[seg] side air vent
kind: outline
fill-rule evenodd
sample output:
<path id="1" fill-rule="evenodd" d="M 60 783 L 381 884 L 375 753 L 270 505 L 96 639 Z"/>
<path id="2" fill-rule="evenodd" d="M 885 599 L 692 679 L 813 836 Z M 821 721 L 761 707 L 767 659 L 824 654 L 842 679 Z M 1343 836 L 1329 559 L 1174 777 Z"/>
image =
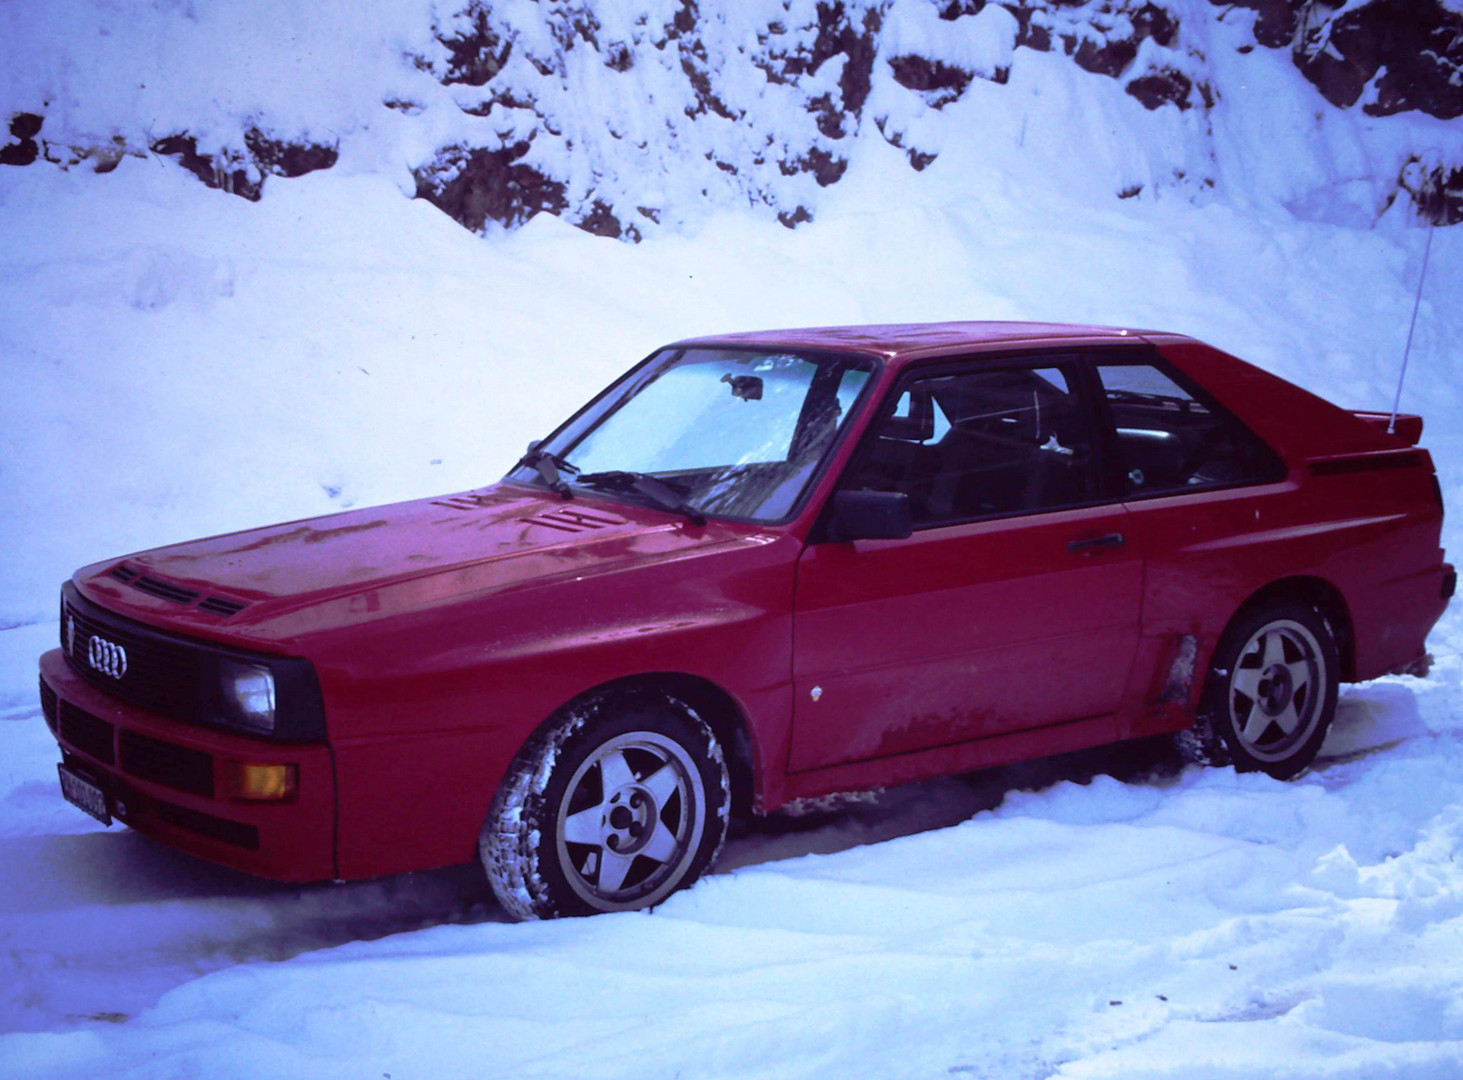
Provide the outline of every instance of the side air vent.
<path id="1" fill-rule="evenodd" d="M 226 618 L 236 614 L 248 605 L 242 602 L 221 597 L 213 596 L 202 600 L 198 605 L 198 609 Z"/>
<path id="2" fill-rule="evenodd" d="M 147 576 L 140 576 L 131 583 L 134 588 L 154 596 L 176 603 L 186 605 L 191 604 L 198 599 L 199 593 L 176 585 Z"/>

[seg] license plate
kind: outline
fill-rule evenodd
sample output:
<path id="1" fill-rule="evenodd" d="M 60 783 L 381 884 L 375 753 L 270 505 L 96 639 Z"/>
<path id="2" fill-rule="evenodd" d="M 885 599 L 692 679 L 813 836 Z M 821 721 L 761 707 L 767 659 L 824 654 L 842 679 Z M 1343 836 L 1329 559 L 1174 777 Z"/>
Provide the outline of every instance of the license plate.
<path id="1" fill-rule="evenodd" d="M 82 775 L 69 769 L 65 765 L 57 764 L 61 789 L 65 799 L 92 816 L 105 825 L 110 825 L 112 820 L 106 795 L 102 788 Z"/>

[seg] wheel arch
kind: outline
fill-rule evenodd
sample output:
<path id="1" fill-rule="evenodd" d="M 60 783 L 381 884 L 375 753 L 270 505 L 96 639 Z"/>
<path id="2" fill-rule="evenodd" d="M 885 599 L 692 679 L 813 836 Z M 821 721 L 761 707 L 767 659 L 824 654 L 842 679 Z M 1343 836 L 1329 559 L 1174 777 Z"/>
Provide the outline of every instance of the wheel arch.
<path id="1" fill-rule="evenodd" d="M 538 734 L 567 713 L 590 707 L 597 711 L 613 704 L 617 699 L 630 700 L 648 695 L 677 701 L 689 707 L 710 727 L 722 750 L 728 771 L 732 814 L 745 815 L 752 811 L 759 778 L 750 729 L 744 711 L 732 695 L 709 679 L 683 672 L 651 672 L 617 678 L 583 691 L 553 711 L 523 745 L 530 746 Z"/>
<path id="2" fill-rule="evenodd" d="M 1225 632 L 1256 610 L 1287 602 L 1300 602 L 1318 610 L 1331 628 L 1338 654 L 1341 681 L 1355 681 L 1356 655 L 1353 623 L 1349 608 L 1342 593 L 1330 582 L 1316 576 L 1298 575 L 1274 581 L 1255 592 L 1235 611 L 1226 625 Z"/>

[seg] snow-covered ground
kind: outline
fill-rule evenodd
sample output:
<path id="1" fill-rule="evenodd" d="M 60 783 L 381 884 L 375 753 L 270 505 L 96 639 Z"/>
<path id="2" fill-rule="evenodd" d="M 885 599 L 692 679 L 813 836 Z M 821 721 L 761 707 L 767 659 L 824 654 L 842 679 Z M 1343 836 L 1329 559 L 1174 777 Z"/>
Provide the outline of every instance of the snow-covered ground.
<path id="1" fill-rule="evenodd" d="M 1030 318 L 1156 326 L 1205 338 L 1351 407 L 1389 407 L 1427 237 L 1400 202 L 1382 214 L 1373 163 L 1407 138 L 1457 140 L 1449 126 L 1407 117 L 1368 123 L 1329 109 L 1277 54 L 1234 52 L 1217 10 L 1194 4 L 1194 22 L 1223 92 L 1206 145 L 1060 57 L 1020 51 L 1008 84 L 979 84 L 957 104 L 909 118 L 942 152 L 923 173 L 874 132 L 853 139 L 848 174 L 821 194 L 814 221 L 793 231 L 727 202 L 635 246 L 594 237 L 543 214 L 518 231 L 474 237 L 425 202 L 406 199 L 381 132 L 345 143 L 336 169 L 270 182 L 258 204 L 208 189 L 167 159 L 125 156 L 115 172 L 0 167 L 0 857 L 0 1076 L 9 1077 L 1108 1077 L 1459 1077 L 1463 1063 L 1463 624 L 1451 613 L 1432 635 L 1433 675 L 1348 688 L 1318 767 L 1294 783 L 1179 767 L 1159 747 L 1093 754 L 890 791 L 835 812 L 742 826 L 715 875 L 651 912 L 530 926 L 504 924 L 472 866 L 340 886 L 280 887 L 208 866 L 87 818 L 61 801 L 35 688 L 35 657 L 54 641 L 56 587 L 75 566 L 131 550 L 243 526 L 482 485 L 594 390 L 659 343 L 688 334 L 784 325 L 957 318 Z M 1402 408 L 1423 413 L 1449 505 L 1463 509 L 1463 398 L 1456 345 L 1463 335 L 1463 227 L 1436 230 Z M 41 40 L 73 61 L 72 96 L 106 94 L 135 55 L 36 30 L 38 3 L 0 3 L 9 42 Z M 169 84 L 172 115 L 200 125 L 248 105 L 237 84 L 203 68 Z M 1194 154 L 1212 156 L 1213 190 L 1175 184 L 1119 201 L 1117 181 Z M 32 104 L 66 68 L 29 55 L 0 80 L 0 115 Z M 350 119 L 368 100 L 313 75 L 295 84 L 315 107 Z M 292 100 L 267 78 L 299 55 L 249 51 L 267 105 Z M 76 130 L 109 122 L 91 99 L 72 113 Z M 140 130 L 153 100 L 113 103 Z M 74 20 L 115 4 L 67 3 Z M 147 18 L 178 14 L 192 5 L 156 4 Z M 1455 512 L 1443 541 L 1463 552 Z"/>

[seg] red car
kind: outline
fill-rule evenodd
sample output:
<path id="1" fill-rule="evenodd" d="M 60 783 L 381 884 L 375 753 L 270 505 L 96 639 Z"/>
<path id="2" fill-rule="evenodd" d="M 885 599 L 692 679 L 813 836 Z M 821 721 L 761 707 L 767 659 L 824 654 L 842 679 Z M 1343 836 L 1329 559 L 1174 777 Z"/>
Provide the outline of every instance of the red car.
<path id="1" fill-rule="evenodd" d="M 266 877 L 294 881 L 358 878 L 481 859 L 496 895 L 519 918 L 649 907 L 695 879 L 717 855 L 731 811 L 767 813 L 795 799 L 895 783 L 1175 731 L 1244 768 L 1290 778 L 1311 763 L 1332 719 L 1339 683 L 1417 667 L 1456 581 L 1439 545 L 1443 503 L 1417 417 L 1349 412 L 1211 347 L 1170 333 L 1032 324 L 961 323 L 794 330 L 686 340 L 652 354 L 535 447 L 499 483 L 471 492 L 306 520 L 144 552 L 82 569 L 62 588 L 61 647 L 41 658 L 43 714 L 61 744 L 64 795 L 105 822 L 114 818 L 175 848 Z"/>

